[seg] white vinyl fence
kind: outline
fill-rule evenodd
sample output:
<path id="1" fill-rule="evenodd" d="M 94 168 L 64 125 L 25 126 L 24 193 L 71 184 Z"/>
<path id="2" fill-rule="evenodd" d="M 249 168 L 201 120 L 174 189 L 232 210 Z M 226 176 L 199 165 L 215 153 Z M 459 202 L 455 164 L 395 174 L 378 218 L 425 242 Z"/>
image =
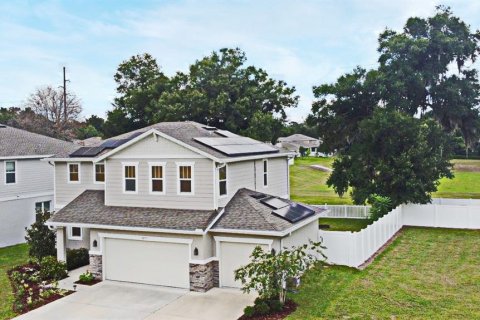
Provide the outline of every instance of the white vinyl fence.
<path id="1" fill-rule="evenodd" d="M 326 248 L 324 252 L 327 257 L 327 262 L 334 264 L 345 265 L 353 267 L 358 267 L 372 257 L 397 232 L 404 226 L 414 226 L 448 228 L 475 229 L 480 229 L 480 205 L 440 205 L 436 204 L 418 205 L 409 204 L 400 206 L 359 232 L 328 231 L 324 230 L 319 230 L 319 236 Z"/>
<path id="2" fill-rule="evenodd" d="M 313 205 L 316 207 L 327 209 L 329 210 L 324 212 L 324 217 L 335 218 L 348 218 L 365 219 L 369 217 L 370 211 L 370 206 L 345 205 L 330 205 L 324 204 L 326 205 Z"/>

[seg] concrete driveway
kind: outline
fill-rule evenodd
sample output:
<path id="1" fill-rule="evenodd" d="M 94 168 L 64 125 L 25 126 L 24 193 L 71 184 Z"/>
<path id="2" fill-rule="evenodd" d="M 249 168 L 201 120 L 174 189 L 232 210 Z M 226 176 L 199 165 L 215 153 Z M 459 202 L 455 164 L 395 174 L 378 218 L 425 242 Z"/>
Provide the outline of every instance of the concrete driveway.
<path id="1" fill-rule="evenodd" d="M 96 320 L 107 319 L 152 320 L 156 319 L 169 320 L 217 320 L 238 319 L 246 305 L 253 303 L 255 295 L 245 295 L 241 291 L 232 289 L 221 289 L 215 288 L 206 293 L 197 293 L 184 290 L 154 286 L 105 281 L 99 284 L 84 289 L 16 318 L 23 320 L 37 320 L 41 319 L 58 320 L 71 319 L 69 320 L 84 319 Z"/>

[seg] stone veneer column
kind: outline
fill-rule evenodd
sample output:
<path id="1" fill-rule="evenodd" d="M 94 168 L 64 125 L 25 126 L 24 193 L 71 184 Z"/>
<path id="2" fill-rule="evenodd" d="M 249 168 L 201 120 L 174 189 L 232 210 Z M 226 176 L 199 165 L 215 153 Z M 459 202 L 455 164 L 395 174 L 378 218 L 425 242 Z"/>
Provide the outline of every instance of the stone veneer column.
<path id="1" fill-rule="evenodd" d="M 190 291 L 201 292 L 205 292 L 209 290 L 214 287 L 219 287 L 218 272 L 218 261 L 211 261 L 205 264 L 190 264 Z"/>
<path id="2" fill-rule="evenodd" d="M 89 266 L 89 270 L 95 278 L 95 279 L 99 280 L 103 280 L 102 271 L 102 255 L 89 254 L 89 261 L 90 265 Z"/>

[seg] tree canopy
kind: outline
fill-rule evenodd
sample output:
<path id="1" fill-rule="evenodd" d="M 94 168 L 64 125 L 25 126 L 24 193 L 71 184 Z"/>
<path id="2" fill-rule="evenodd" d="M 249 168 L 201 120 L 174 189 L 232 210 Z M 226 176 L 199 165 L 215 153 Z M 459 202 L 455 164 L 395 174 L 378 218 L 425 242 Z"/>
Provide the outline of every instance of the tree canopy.
<path id="1" fill-rule="evenodd" d="M 468 25 L 453 15 L 448 7 L 439 6 L 434 16 L 425 19 L 415 17 L 408 19 L 401 33 L 387 29 L 379 35 L 379 68 L 369 70 L 359 67 L 337 79 L 335 83 L 322 85 L 314 87 L 315 100 L 312 106 L 312 113 L 307 120 L 309 125 L 317 125 L 322 138 L 328 150 L 338 152 L 338 157 L 334 164 L 334 171 L 327 183 L 340 194 L 344 194 L 351 187 L 351 194 L 355 203 L 363 203 L 373 194 L 390 197 L 394 205 L 407 202 L 424 203 L 430 201 L 430 193 L 436 191 L 439 178 L 452 176 L 448 162 L 454 144 L 452 138 L 456 134 L 461 134 L 467 149 L 479 140 L 480 126 L 479 101 L 480 97 L 480 86 L 477 70 L 472 66 L 480 51 L 480 31 L 471 32 Z"/>
<path id="2" fill-rule="evenodd" d="M 187 73 L 179 72 L 170 78 L 164 75 L 153 57 L 147 54 L 134 56 L 120 65 L 115 76 L 118 96 L 115 100 L 114 109 L 108 113 L 105 129 L 107 136 L 121 133 L 161 121 L 195 121 L 237 133 L 245 134 L 266 140 L 274 140 L 279 133 L 278 127 L 283 125 L 286 120 L 285 109 L 297 106 L 298 100 L 294 87 L 289 87 L 284 81 L 272 79 L 265 70 L 246 64 L 246 54 L 239 49 L 224 49 L 214 52 L 192 64 Z M 270 134 L 260 133 L 254 126 L 264 126 Z"/>

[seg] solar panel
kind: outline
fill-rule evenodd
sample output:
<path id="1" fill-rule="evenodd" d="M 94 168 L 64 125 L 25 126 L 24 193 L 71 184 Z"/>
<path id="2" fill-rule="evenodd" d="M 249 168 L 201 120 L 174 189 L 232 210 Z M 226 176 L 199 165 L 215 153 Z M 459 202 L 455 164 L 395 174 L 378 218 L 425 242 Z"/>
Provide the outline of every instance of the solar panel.
<path id="1" fill-rule="evenodd" d="M 288 206 L 274 210 L 272 213 L 292 223 L 295 223 L 313 215 L 315 212 L 312 210 L 302 205 L 295 203 L 293 203 Z"/>
<path id="2" fill-rule="evenodd" d="M 100 146 L 101 147 L 81 147 L 69 155 L 72 157 L 90 157 L 95 156 L 102 152 L 105 148 Z"/>
<path id="3" fill-rule="evenodd" d="M 258 193 L 260 194 L 254 194 L 250 195 L 252 198 L 257 199 L 257 200 L 262 199 L 266 197 L 266 195 L 262 193 Z"/>
<path id="4" fill-rule="evenodd" d="M 261 200 L 259 201 L 262 203 L 274 209 L 279 209 L 285 207 L 289 205 L 289 203 L 275 197 L 268 197 Z"/>
<path id="5" fill-rule="evenodd" d="M 227 155 L 232 156 L 259 154 L 276 153 L 280 151 L 274 147 L 252 139 L 238 136 L 239 137 L 223 138 L 193 138 L 198 142 L 218 151 Z"/>
<path id="6" fill-rule="evenodd" d="M 229 131 L 225 130 L 216 130 L 215 133 L 223 137 L 228 137 L 226 138 L 233 137 L 239 137 L 239 135 L 237 135 Z"/>

